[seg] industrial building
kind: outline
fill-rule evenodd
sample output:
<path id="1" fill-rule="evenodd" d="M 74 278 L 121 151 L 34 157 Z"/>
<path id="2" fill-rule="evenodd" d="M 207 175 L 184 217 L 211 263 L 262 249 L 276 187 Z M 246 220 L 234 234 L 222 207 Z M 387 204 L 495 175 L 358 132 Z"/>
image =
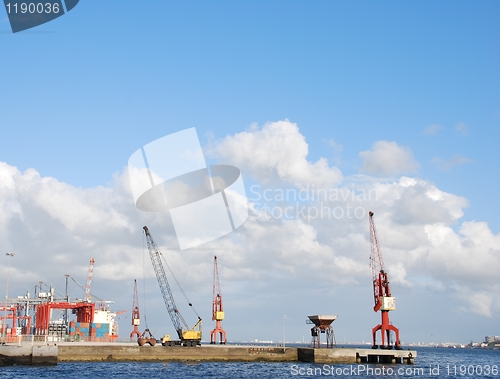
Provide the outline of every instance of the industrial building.
<path id="1" fill-rule="evenodd" d="M 2 343 L 19 342 L 27 340 L 51 342 L 64 341 L 80 341 L 113 342 L 118 336 L 118 328 L 115 322 L 116 313 L 111 310 L 112 301 L 101 300 L 93 301 L 90 292 L 94 262 L 91 258 L 88 274 L 85 288 L 69 275 L 66 275 L 66 291 L 64 296 L 56 296 L 56 290 L 53 286 L 40 282 L 34 288 L 33 294 L 28 291 L 25 295 L 5 299 L 0 305 L 0 335 Z M 85 291 L 82 299 L 70 299 L 69 282 L 70 278 Z"/>

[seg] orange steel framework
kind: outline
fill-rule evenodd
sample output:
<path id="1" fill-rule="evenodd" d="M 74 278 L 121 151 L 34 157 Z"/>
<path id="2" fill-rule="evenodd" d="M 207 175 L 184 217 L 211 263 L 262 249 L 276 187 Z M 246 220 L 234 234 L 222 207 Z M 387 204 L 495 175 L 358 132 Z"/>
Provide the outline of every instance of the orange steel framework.
<path id="1" fill-rule="evenodd" d="M 395 310 L 395 304 L 394 299 L 391 294 L 388 275 L 385 269 L 377 234 L 373 218 L 374 213 L 370 210 L 369 214 L 371 249 L 371 263 L 373 284 L 374 302 L 375 300 L 374 311 L 376 312 L 381 311 L 381 323 L 376 326 L 372 329 L 373 349 L 379 348 L 376 341 L 376 334 L 380 329 L 381 335 L 381 349 L 392 349 L 390 338 L 390 333 L 392 330 L 395 334 L 394 348 L 401 349 L 401 345 L 399 335 L 399 329 L 390 323 L 389 316 L 389 310 Z"/>
<path id="2" fill-rule="evenodd" d="M 135 335 L 138 339 L 141 335 L 138 328 L 140 324 L 140 315 L 138 298 L 137 283 L 135 279 L 134 282 L 134 293 L 132 311 L 132 322 L 133 330 L 130 334 L 130 338 L 133 338 Z"/>
<path id="3" fill-rule="evenodd" d="M 212 320 L 216 321 L 216 325 L 214 329 L 210 332 L 211 344 L 217 344 L 217 335 L 219 338 L 220 344 L 225 344 L 227 341 L 226 335 L 226 331 L 221 327 L 221 322 L 224 318 L 224 314 L 222 298 L 220 287 L 218 271 L 217 258 L 218 257 L 214 256 L 214 272 L 213 295 Z"/>
<path id="4" fill-rule="evenodd" d="M 16 335 L 17 315 L 17 307 L 1 306 L 0 307 L 1 316 L 0 314 L 0 320 L 3 320 L 2 325 L 1 324 L 2 329 L 0 332 L 0 334 L 4 334 L 7 335 L 7 325 L 6 323 L 7 319 L 11 319 L 12 321 L 11 333 L 9 334 L 14 336 Z M 6 314 L 6 317 L 4 317 L 4 314 Z"/>
<path id="5" fill-rule="evenodd" d="M 0 306 L 0 320 L 4 320 L 5 318 L 8 320 L 12 320 L 12 324 L 11 331 L 10 335 L 16 336 L 17 327 L 19 328 L 18 324 L 18 320 L 26 320 L 25 326 L 20 326 L 22 334 L 29 334 L 31 329 L 31 316 L 23 316 L 19 314 L 21 307 L 18 305 L 15 306 L 6 307 L 4 306 Z M 2 322 L 2 329 L 8 329 L 6 326 L 6 320 Z M 6 333 L 6 330 L 2 330 L 0 333 Z M 4 313 L 7 313 L 6 317 L 4 318 Z"/>
<path id="6" fill-rule="evenodd" d="M 36 310 L 35 330 L 35 334 L 40 335 L 48 334 L 51 312 L 52 309 L 72 309 L 73 313 L 76 314 L 77 322 L 88 323 L 92 323 L 94 318 L 95 304 L 86 302 L 71 303 L 65 302 L 49 302 L 37 305 Z"/>

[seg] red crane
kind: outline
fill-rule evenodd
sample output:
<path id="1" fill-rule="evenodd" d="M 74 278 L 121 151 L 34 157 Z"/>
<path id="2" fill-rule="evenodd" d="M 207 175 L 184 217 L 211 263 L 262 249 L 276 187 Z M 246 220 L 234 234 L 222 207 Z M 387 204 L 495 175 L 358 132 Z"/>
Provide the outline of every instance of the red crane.
<path id="1" fill-rule="evenodd" d="M 213 295 L 212 320 L 217 322 L 215 328 L 210 333 L 211 340 L 211 344 L 217 344 L 217 335 L 219 335 L 220 344 L 224 344 L 227 342 L 226 335 L 226 331 L 221 327 L 221 322 L 224 318 L 224 313 L 218 273 L 217 258 L 218 257 L 214 256 L 214 272 Z"/>
<path id="2" fill-rule="evenodd" d="M 86 302 L 90 302 L 90 297 L 91 299 L 90 292 L 91 284 L 93 272 L 94 262 L 94 260 L 93 257 L 90 261 L 90 262 L 87 279 L 85 291 L 83 300 Z"/>
<path id="3" fill-rule="evenodd" d="M 374 308 L 375 312 L 381 311 L 382 321 L 372 329 L 372 333 L 373 343 L 372 348 L 377 349 L 376 335 L 379 330 L 381 331 L 381 349 L 392 349 L 390 334 L 392 330 L 395 334 L 395 338 L 394 347 L 399 350 L 401 346 L 399 335 L 399 329 L 392 325 L 389 320 L 389 311 L 395 310 L 395 298 L 391 296 L 388 274 L 385 269 L 377 234 L 373 218 L 374 213 L 370 210 L 369 214 L 371 249 L 371 257 L 370 255 L 372 274 L 374 298 L 375 303 Z M 387 336 L 387 341 L 385 340 Z"/>
<path id="4" fill-rule="evenodd" d="M 140 318 L 139 303 L 138 298 L 137 283 L 135 279 L 134 282 L 134 294 L 133 298 L 132 315 L 132 322 L 133 330 L 130 334 L 130 338 L 133 338 L 135 335 L 138 339 L 141 335 L 138 328 L 140 324 Z"/>

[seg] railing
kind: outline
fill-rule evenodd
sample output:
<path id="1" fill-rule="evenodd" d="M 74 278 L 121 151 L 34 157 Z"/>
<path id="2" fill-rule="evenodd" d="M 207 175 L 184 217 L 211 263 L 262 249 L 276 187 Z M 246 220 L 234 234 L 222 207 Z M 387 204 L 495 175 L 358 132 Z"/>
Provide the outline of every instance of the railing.
<path id="1" fill-rule="evenodd" d="M 27 335 L 12 335 L 2 336 L 0 333 L 0 342 L 3 341 L 10 344 L 25 345 L 45 345 L 60 342 L 98 342 L 113 343 L 136 342 L 136 340 L 131 341 L 130 338 L 103 337 L 89 336 L 84 336 L 86 337 L 63 335 L 58 334 L 38 335 L 29 334 Z"/>
<path id="2" fill-rule="evenodd" d="M 9 343 L 14 343 L 18 345 L 24 345 L 29 344 L 33 346 L 35 344 L 47 344 L 48 342 L 48 337 L 50 337 L 51 336 L 39 335 L 9 335 L 11 336 L 7 336 L 6 342 Z"/>

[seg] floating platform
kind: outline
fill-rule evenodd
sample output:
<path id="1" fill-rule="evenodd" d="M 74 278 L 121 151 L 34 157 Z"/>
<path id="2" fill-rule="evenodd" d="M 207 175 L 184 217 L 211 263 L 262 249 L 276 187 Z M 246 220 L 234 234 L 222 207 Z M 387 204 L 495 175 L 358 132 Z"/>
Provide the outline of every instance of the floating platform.
<path id="1" fill-rule="evenodd" d="M 191 362 L 209 361 L 230 362 L 301 362 L 331 364 L 378 363 L 391 364 L 403 363 L 412 365 L 417 355 L 416 351 L 404 350 L 382 350 L 347 348 L 309 348 L 258 346 L 206 345 L 191 347 L 138 346 L 137 344 L 75 343 L 65 343 L 60 345 L 25 346 L 5 345 L 0 347 L 0 365 L 20 364 L 29 365 L 54 365 L 60 362 L 90 362 L 115 361 L 166 362 L 170 361 Z"/>

